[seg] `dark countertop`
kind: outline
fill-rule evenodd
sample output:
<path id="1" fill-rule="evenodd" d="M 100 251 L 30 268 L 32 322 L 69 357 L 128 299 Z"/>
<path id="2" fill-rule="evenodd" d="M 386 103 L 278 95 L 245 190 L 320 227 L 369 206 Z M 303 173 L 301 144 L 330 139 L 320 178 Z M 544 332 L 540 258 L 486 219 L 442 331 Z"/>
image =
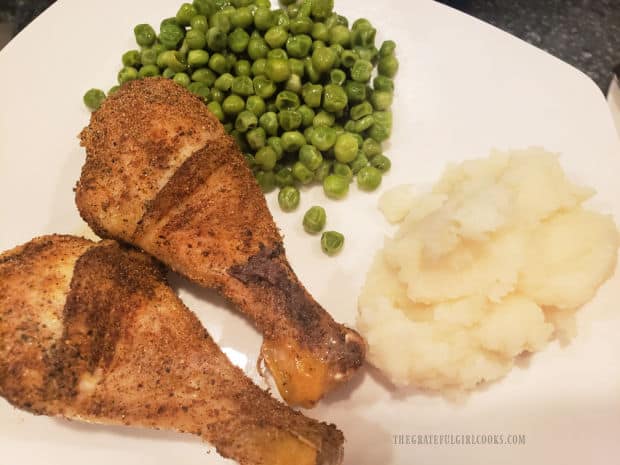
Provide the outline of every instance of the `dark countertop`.
<path id="1" fill-rule="evenodd" d="M 612 78 L 612 69 L 620 60 L 620 0 L 441 0 L 446 3 L 496 26 L 550 53 L 580 69 L 590 76 L 605 93 Z M 0 5 L 0 23 L 9 23 L 14 31 L 19 31 L 46 8 L 54 0 L 1 0 Z"/>

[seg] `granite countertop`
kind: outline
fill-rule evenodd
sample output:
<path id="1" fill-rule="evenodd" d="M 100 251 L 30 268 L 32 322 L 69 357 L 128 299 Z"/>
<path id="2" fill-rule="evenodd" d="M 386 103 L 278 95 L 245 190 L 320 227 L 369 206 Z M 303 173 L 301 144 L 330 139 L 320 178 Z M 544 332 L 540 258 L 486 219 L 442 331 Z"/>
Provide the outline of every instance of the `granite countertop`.
<path id="1" fill-rule="evenodd" d="M 620 62 L 620 0 L 441 0 L 441 1 L 500 28 L 548 52 L 580 69 L 590 76 L 605 94 L 611 80 L 613 67 Z M 0 5 L 0 23 L 8 23 L 14 31 L 19 31 L 54 1 L 52 0 L 5 0 Z"/>

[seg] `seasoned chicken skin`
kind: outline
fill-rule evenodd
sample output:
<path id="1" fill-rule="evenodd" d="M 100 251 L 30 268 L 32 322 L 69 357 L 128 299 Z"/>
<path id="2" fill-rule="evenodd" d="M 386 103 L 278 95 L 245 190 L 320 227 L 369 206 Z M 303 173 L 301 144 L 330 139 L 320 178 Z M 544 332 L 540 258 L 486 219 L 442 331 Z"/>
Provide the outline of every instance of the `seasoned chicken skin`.
<path id="1" fill-rule="evenodd" d="M 165 281 L 161 266 L 148 256 L 108 240 L 96 243 L 76 237 L 55 235 L 42 237 L 0 255 L 0 394 L 15 406 L 36 413 L 106 424 L 118 424 L 195 433 L 215 445 L 220 454 L 247 465 L 328 465 L 341 463 L 343 436 L 335 427 L 308 418 L 272 398 L 248 379 L 241 370 L 231 364 L 207 333 L 195 315 L 185 307 Z"/>
<path id="2" fill-rule="evenodd" d="M 105 101 L 80 136 L 87 156 L 76 191 L 76 201 L 82 216 L 99 235 L 124 241 L 136 245 L 195 282 L 217 290 L 233 302 L 254 321 L 264 337 L 262 356 L 275 379 L 281 394 L 288 403 L 310 407 L 334 386 L 347 381 L 361 365 L 365 354 L 365 343 L 356 332 L 337 323 L 310 295 L 299 281 L 286 259 L 282 239 L 269 211 L 262 193 L 234 142 L 224 131 L 223 127 L 200 100 L 170 80 L 159 77 L 130 82 Z"/>

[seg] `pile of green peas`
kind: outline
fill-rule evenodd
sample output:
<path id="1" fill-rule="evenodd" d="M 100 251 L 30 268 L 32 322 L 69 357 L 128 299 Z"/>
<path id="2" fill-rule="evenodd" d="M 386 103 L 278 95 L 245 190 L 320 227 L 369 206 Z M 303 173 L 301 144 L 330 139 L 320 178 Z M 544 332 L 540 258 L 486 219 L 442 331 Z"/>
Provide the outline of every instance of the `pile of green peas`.
<path id="1" fill-rule="evenodd" d="M 391 160 L 382 153 L 382 143 L 389 138 L 392 127 L 391 107 L 398 64 L 393 41 L 385 40 L 378 49 L 375 43 L 376 30 L 367 19 L 358 19 L 349 27 L 348 19 L 333 12 L 334 0 L 282 0 L 280 9 L 272 10 L 270 0 L 195 0 L 182 4 L 175 17 L 162 20 L 158 33 L 149 24 L 138 24 L 133 31 L 139 48 L 122 54 L 122 68 L 117 75 L 118 85 L 109 89 L 108 96 L 129 80 L 158 76 L 170 78 L 204 100 L 207 106 L 236 141 L 264 192 L 279 188 L 278 202 L 283 211 L 293 211 L 299 204 L 299 186 L 320 183 L 327 197 L 338 200 L 345 197 L 354 178 L 361 190 L 372 191 L 380 185 L 383 174 L 391 168 Z M 84 96 L 84 103 L 92 110 L 96 110 L 107 96 L 100 89 L 90 89 Z"/>

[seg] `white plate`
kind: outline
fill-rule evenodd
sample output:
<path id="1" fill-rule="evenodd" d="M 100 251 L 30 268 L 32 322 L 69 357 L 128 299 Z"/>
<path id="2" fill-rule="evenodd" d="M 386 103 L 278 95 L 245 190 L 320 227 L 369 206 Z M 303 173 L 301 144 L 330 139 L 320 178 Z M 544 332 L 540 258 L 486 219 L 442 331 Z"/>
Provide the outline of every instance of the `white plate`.
<path id="1" fill-rule="evenodd" d="M 490 148 L 513 148 L 540 145 L 562 154 L 561 162 L 572 176 L 600 191 L 593 204 L 620 219 L 620 146 L 602 94 L 585 75 L 558 60 L 494 28 L 441 5 L 426 1 L 390 0 L 337 0 L 337 10 L 351 18 L 372 17 L 381 38 L 396 39 L 401 66 L 397 81 L 394 134 L 388 152 L 395 165 L 381 189 L 404 182 L 429 184 L 438 176 L 446 162 L 487 154 Z M 617 274 L 579 315 L 579 336 L 566 348 L 555 343 L 531 359 L 528 367 L 516 368 L 503 380 L 473 394 L 461 404 L 414 392 L 392 391 L 370 370 L 347 387 L 331 396 L 308 414 L 337 423 L 346 435 L 346 463 L 352 465 L 427 464 L 616 463 L 620 450 L 616 437 L 620 427 L 620 280 Z M 169 0 L 60 0 L 0 52 L 0 249 L 5 249 L 47 232 L 80 233 L 86 232 L 74 205 L 72 191 L 84 157 L 76 137 L 90 116 L 80 101 L 86 88 L 112 86 L 124 50 L 134 47 L 131 30 L 137 22 L 159 23 L 160 19 L 173 15 L 181 2 Z M 272 195 L 269 204 L 285 236 L 288 255 L 304 284 L 339 320 L 353 324 L 356 298 L 372 255 L 389 228 L 376 209 L 377 194 L 369 195 L 353 189 L 345 203 L 325 200 L 319 188 L 304 193 L 299 213 L 281 214 Z M 177 434 L 87 425 L 25 414 L 0 401 L 0 447 L 2 464 L 54 465 L 167 464 L 226 464 L 197 439 Z M 183 300 L 196 312 L 222 347 L 256 379 L 253 368 L 261 338 L 211 293 L 177 281 Z M 527 443 L 519 446 L 393 445 L 393 435 L 434 433 L 491 434 L 525 434 Z M 347 247 L 337 259 L 324 258 L 316 240 L 304 234 L 300 225 L 301 212 L 315 202 L 327 206 L 329 227 L 346 233 Z"/>

